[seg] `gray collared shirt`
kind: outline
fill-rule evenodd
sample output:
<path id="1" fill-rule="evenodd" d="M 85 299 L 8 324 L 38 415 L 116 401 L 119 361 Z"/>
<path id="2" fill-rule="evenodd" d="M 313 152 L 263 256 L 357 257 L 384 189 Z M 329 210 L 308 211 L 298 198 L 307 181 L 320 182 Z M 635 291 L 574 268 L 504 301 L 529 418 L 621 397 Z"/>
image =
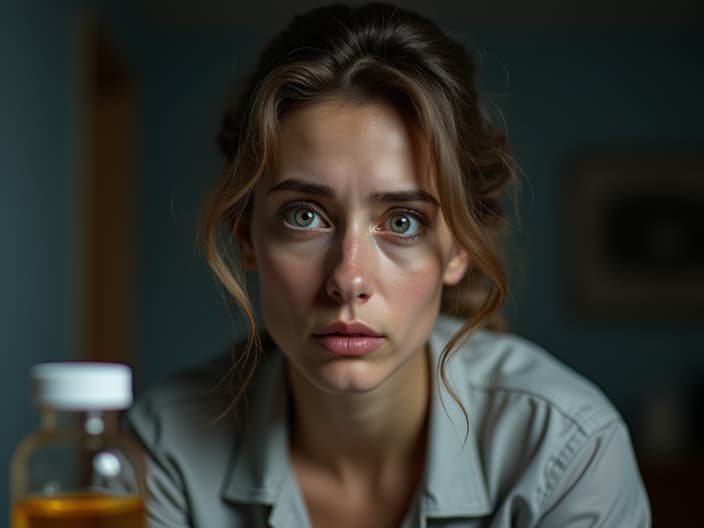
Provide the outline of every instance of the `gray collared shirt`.
<path id="1" fill-rule="evenodd" d="M 597 388 L 534 345 L 514 336 L 480 331 L 457 350 L 448 367 L 450 379 L 470 417 L 469 430 L 461 410 L 440 384 L 435 384 L 431 403 L 425 476 L 403 522 L 403 527 L 527 527 L 556 528 L 599 527 L 625 528 L 650 526 L 649 506 L 623 420 Z M 148 457 L 149 528 L 310 527 L 309 518 L 290 462 L 288 448 L 288 393 L 282 355 L 271 346 L 256 373 L 239 418 L 220 416 L 229 403 L 232 391 L 221 380 L 231 365 L 225 357 L 201 368 L 189 371 L 146 394 L 128 414 L 128 425 L 145 447 Z M 450 336 L 458 329 L 460 322 L 441 315 L 431 336 L 429 348 L 435 361 Z"/>

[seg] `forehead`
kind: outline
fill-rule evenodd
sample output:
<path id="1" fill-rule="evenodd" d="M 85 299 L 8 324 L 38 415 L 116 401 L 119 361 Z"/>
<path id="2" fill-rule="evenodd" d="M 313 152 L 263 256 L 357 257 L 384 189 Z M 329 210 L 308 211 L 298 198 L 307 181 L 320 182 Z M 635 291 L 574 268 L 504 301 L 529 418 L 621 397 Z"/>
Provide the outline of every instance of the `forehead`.
<path id="1" fill-rule="evenodd" d="M 272 185 L 283 179 L 292 178 L 318 181 L 322 180 L 334 186 L 364 185 L 376 188 L 398 187 L 419 188 L 432 193 L 434 188 L 428 146 L 420 130 L 406 117 L 389 104 L 381 102 L 359 103 L 342 99 L 317 102 L 290 110 L 281 119 L 274 170 L 270 174 Z"/>

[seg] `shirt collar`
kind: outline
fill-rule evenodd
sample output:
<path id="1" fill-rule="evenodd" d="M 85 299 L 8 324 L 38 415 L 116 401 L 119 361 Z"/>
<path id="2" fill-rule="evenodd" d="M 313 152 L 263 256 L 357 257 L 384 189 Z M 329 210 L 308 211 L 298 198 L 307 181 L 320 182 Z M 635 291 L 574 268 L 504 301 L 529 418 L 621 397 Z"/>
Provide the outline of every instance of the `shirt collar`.
<path id="1" fill-rule="evenodd" d="M 281 497 L 298 502 L 302 500 L 297 490 L 288 450 L 288 391 L 282 354 L 275 350 L 268 352 L 252 382 L 253 389 L 248 395 L 247 410 L 241 418 L 241 428 L 247 432 L 235 440 L 232 457 L 223 484 L 222 497 L 233 502 L 276 505 Z M 466 422 L 461 410 L 441 384 L 435 382 L 437 375 L 433 372 L 433 388 L 430 409 L 426 472 L 420 504 L 423 515 L 433 517 L 481 516 L 491 512 L 491 507 L 475 438 L 471 429 L 466 436 Z M 448 338 L 447 330 L 437 329 L 444 324 L 442 316 L 430 339 L 430 350 L 434 365 L 438 365 L 439 356 Z M 456 388 L 462 400 L 461 393 L 467 386 L 464 368 L 451 369 L 452 359 L 447 369 L 451 385 Z"/>
<path id="2" fill-rule="evenodd" d="M 467 422 L 460 407 L 451 397 L 438 378 L 436 371 L 441 353 L 448 339 L 456 329 L 448 333 L 443 327 L 445 323 L 442 315 L 430 339 L 430 350 L 434 371 L 431 376 L 433 389 L 430 406 L 428 446 L 424 491 L 421 500 L 421 507 L 425 516 L 432 517 L 469 517 L 490 514 L 491 508 L 476 439 L 471 427 L 467 430 Z M 446 370 L 451 385 L 456 391 L 465 406 L 468 399 L 462 395 L 468 385 L 464 368 L 452 368 L 455 357 L 451 358 Z"/>
<path id="3" fill-rule="evenodd" d="M 221 495 L 227 500 L 251 504 L 275 504 L 288 479 L 293 475 L 288 452 L 288 398 L 283 361 L 278 351 L 268 351 L 265 358 L 261 359 L 256 376 L 250 381 L 252 390 L 248 391 L 241 404 L 245 411 L 237 417 L 239 434 L 235 437 L 229 469 L 226 473 Z"/>

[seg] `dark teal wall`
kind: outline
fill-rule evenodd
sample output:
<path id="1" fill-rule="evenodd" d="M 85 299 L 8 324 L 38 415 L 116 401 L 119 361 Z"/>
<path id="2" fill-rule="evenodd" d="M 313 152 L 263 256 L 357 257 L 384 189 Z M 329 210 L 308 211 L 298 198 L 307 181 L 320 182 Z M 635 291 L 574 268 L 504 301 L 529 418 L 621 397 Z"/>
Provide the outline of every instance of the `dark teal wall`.
<path id="1" fill-rule="evenodd" d="M 608 317 L 582 320 L 569 310 L 562 290 L 563 262 L 559 241 L 562 227 L 560 191 L 569 176 L 562 165 L 566 155 L 576 148 L 613 144 L 671 145 L 680 143 L 704 145 L 704 73 L 704 39 L 700 34 L 666 33 L 579 33 L 515 34 L 490 34 L 477 38 L 486 49 L 487 84 L 495 90 L 509 93 L 496 98 L 505 110 L 517 157 L 525 173 L 522 210 L 523 222 L 516 239 L 524 261 L 513 269 L 515 305 L 510 301 L 508 309 L 515 331 L 535 340 L 599 384 L 631 421 L 635 420 L 643 399 L 657 392 L 674 392 L 695 378 L 704 379 L 704 325 L 702 321 L 608 321 Z M 497 61 L 503 62 L 511 78 L 508 89 Z"/>
<path id="2" fill-rule="evenodd" d="M 186 42 L 175 37 L 161 36 L 143 58 L 143 141 L 141 191 L 142 204 L 139 236 L 140 272 L 138 289 L 139 309 L 138 333 L 143 381 L 148 382 L 202 358 L 221 352 L 235 335 L 241 335 L 239 323 L 233 325 L 205 262 L 198 238 L 202 202 L 221 171 L 221 159 L 214 143 L 226 90 L 233 72 L 233 59 L 243 45 L 214 41 Z"/>
<path id="3" fill-rule="evenodd" d="M 11 451 L 22 436 L 38 425 L 37 416 L 30 403 L 29 366 L 40 361 L 71 358 L 77 349 L 78 245 L 77 180 L 78 176 L 77 121 L 79 114 L 79 75 L 77 30 L 79 21 L 75 2 L 40 2 L 5 1 L 0 4 L 0 228 L 3 251 L 0 260 L 0 395 L 0 414 L 3 423 L 0 434 L 0 526 L 8 520 L 8 465 Z"/>

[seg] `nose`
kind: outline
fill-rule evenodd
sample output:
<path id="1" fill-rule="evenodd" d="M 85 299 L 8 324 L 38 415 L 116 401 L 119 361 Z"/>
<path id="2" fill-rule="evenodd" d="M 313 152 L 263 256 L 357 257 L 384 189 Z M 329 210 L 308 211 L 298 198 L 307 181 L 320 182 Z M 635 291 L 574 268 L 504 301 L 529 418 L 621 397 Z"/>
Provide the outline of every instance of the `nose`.
<path id="1" fill-rule="evenodd" d="M 345 304 L 364 304 L 373 296 L 372 271 L 374 257 L 370 246 L 374 243 L 364 233 L 350 233 L 343 234 L 334 252 L 333 260 L 326 287 L 328 295 L 337 302 Z"/>

